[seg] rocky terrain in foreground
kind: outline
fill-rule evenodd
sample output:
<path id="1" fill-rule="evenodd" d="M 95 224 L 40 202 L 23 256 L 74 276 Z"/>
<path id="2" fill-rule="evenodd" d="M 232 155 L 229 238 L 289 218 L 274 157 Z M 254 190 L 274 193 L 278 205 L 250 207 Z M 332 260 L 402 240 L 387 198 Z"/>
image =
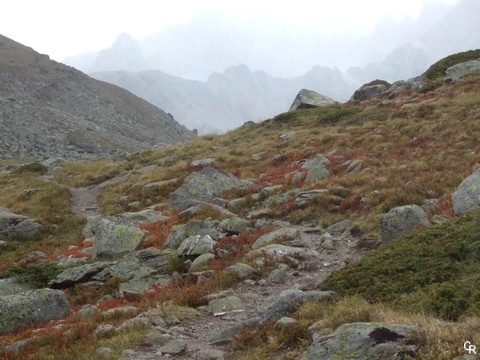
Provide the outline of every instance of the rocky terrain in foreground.
<path id="1" fill-rule="evenodd" d="M 54 157 L 60 157 L 68 159 L 89 159 L 142 150 L 186 140 L 193 137 L 193 133 L 177 123 L 172 116 L 121 88 L 95 80 L 70 67 L 50 60 L 48 56 L 40 54 L 31 49 L 3 36 L 0 36 L 0 152 L 1 158 L 33 159 L 42 160 Z"/>
<path id="2" fill-rule="evenodd" d="M 467 338 L 473 344 L 480 342 L 478 311 L 480 292 L 473 286 L 478 280 L 480 159 L 478 151 L 480 92 L 476 52 L 446 58 L 417 79 L 393 84 L 378 80 L 364 85 L 347 105 L 332 103 L 307 91 L 301 91 L 292 110 L 260 124 L 249 124 L 223 136 L 206 135 L 188 142 L 112 160 L 79 163 L 2 165 L 0 181 L 5 189 L 0 198 L 0 355 L 7 359 L 109 359 L 306 359 L 469 359 L 463 346 Z M 313 99 L 323 105 L 311 109 Z"/>

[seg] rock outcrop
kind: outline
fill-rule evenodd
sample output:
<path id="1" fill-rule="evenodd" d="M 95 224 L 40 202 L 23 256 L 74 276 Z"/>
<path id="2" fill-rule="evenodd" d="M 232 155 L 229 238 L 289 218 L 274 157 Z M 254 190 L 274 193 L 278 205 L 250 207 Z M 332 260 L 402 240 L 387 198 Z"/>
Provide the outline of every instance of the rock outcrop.
<path id="1" fill-rule="evenodd" d="M 362 86 L 357 90 L 355 92 L 352 97 L 352 100 L 359 100 L 357 101 L 369 100 L 376 97 L 386 91 L 390 86 L 386 81 L 376 80 Z"/>
<path id="2" fill-rule="evenodd" d="M 320 94 L 312 90 L 302 89 L 297 95 L 292 104 L 289 110 L 290 111 L 301 109 L 313 108 L 326 106 L 330 105 L 335 104 L 334 100 L 326 96 Z"/>
<path id="3" fill-rule="evenodd" d="M 478 60 L 473 60 L 460 63 L 450 67 L 445 71 L 446 75 L 444 81 L 448 83 L 459 80 L 463 76 L 470 74 L 480 74 L 480 59 Z"/>

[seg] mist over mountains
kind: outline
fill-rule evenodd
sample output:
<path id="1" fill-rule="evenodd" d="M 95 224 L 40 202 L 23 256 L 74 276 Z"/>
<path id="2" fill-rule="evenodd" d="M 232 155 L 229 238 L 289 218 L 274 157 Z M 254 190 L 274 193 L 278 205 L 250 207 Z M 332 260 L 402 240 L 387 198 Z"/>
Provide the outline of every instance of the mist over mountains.
<path id="1" fill-rule="evenodd" d="M 449 5 L 434 1 L 428 2 L 417 20 L 406 18 L 400 22 L 388 17 L 381 19 L 369 34 L 326 31 L 320 33 L 306 27 L 283 26 L 270 19 L 252 17 L 247 19 L 235 14 L 204 13 L 185 24 L 172 27 L 141 40 L 134 40 L 129 34 L 121 34 L 109 49 L 68 58 L 64 62 L 96 77 L 123 87 L 169 112 L 181 123 L 188 127 L 208 131 L 215 129 L 222 131 L 234 128 L 249 120 L 257 121 L 287 110 L 300 88 L 309 88 L 339 101 L 347 101 L 359 86 L 377 78 L 391 82 L 416 76 L 425 71 L 430 64 L 447 55 L 480 47 L 480 23 L 476 17 L 480 12 L 480 2 L 475 0 L 460 0 L 456 5 Z"/>

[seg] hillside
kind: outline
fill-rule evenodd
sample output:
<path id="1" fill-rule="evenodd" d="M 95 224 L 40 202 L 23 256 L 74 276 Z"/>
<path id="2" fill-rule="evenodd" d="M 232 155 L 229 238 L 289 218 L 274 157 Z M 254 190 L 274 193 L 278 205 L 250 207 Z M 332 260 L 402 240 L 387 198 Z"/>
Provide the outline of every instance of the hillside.
<path id="1" fill-rule="evenodd" d="M 0 154 L 2 158 L 21 158 L 42 160 L 47 158 L 58 157 L 70 159 L 95 158 L 122 153 L 148 149 L 158 144 L 170 144 L 192 138 L 193 134 L 174 120 L 172 116 L 121 88 L 95 80 L 72 68 L 50 60 L 47 55 L 42 55 L 29 48 L 3 36 L 0 36 L 0 102 L 1 106 L 0 121 Z"/>
<path id="2" fill-rule="evenodd" d="M 0 221 L 0 355 L 7 359 L 94 359 L 100 357 L 126 359 L 244 359 L 326 359 L 396 358 L 453 359 L 466 354 L 464 343 L 480 344 L 478 273 L 478 210 L 460 214 L 455 192 L 468 176 L 466 204 L 479 208 L 480 77 L 477 71 L 457 79 L 450 67 L 478 57 L 478 50 L 445 58 L 411 83 L 396 83 L 391 90 L 371 99 L 283 113 L 257 124 L 251 123 L 222 135 L 207 135 L 159 149 L 135 153 L 123 158 L 61 164 L 54 172 L 38 164 L 2 164 L 0 207 L 0 215 L 10 221 Z M 421 219 L 408 229 L 397 226 L 404 210 L 421 214 Z M 99 196 L 80 205 L 76 197 L 80 192 Z M 394 232 L 387 233 L 389 216 L 397 214 L 392 220 Z M 386 85 L 381 81 L 372 81 L 369 86 Z"/>

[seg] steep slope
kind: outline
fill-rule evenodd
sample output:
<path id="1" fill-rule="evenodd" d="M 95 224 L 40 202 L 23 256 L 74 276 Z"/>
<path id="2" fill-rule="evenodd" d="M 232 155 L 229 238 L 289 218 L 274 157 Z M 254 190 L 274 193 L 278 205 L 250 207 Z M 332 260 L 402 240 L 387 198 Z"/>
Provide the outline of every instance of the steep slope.
<path id="1" fill-rule="evenodd" d="M 129 152 L 148 149 L 159 143 L 169 144 L 191 138 L 193 134 L 174 120 L 172 116 L 121 88 L 95 80 L 72 68 L 50 60 L 48 56 L 41 54 L 6 37 L 0 35 L 0 156 L 7 157 L 42 159 L 57 156 L 68 158 L 89 158 L 113 154 L 119 151 Z"/>

